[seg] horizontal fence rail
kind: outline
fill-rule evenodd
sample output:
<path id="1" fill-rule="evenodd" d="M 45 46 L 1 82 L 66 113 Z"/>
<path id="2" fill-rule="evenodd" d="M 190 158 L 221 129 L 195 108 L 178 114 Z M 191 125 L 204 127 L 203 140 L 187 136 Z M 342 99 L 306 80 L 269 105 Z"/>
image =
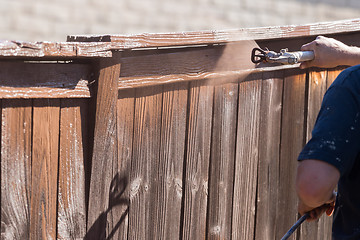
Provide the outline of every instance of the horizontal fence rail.
<path id="1" fill-rule="evenodd" d="M 263 28 L 216 33 L 212 32 L 179 34 L 124 36 L 69 36 L 69 43 L 0 43 L 0 63 L 1 233 L 1 239 L 234 239 L 280 239 L 298 218 L 296 193 L 294 187 L 297 155 L 310 137 L 325 91 L 344 68 L 299 70 L 298 66 L 256 65 L 250 63 L 250 50 L 255 46 L 277 50 L 286 47 L 295 51 L 318 34 L 326 34 L 352 45 L 360 45 L 359 38 L 358 19 L 343 22 L 273 28 L 268 34 Z M 304 223 L 291 239 L 331 239 L 331 218 L 324 216 L 316 223 Z M 54 50 L 45 50 L 46 46 L 54 46 Z"/>

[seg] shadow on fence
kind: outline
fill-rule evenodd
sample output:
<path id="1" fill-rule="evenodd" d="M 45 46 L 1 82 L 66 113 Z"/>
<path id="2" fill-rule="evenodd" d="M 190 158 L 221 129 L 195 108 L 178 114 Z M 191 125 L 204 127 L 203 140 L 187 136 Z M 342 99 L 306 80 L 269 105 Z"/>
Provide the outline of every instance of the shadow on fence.
<path id="1" fill-rule="evenodd" d="M 124 221 L 128 213 L 129 213 L 130 201 L 129 199 L 123 196 L 124 193 L 128 184 L 128 180 L 127 177 L 121 177 L 119 173 L 117 173 L 111 182 L 109 192 L 109 200 L 108 209 L 102 213 L 100 215 L 95 222 L 90 228 L 87 232 L 84 239 L 88 240 L 92 240 L 99 239 L 99 235 L 101 239 L 112 239 L 114 235 Z M 118 206 L 126 206 L 126 210 L 122 214 L 119 220 L 107 235 L 106 238 L 107 220 L 108 215 L 113 208 Z"/>

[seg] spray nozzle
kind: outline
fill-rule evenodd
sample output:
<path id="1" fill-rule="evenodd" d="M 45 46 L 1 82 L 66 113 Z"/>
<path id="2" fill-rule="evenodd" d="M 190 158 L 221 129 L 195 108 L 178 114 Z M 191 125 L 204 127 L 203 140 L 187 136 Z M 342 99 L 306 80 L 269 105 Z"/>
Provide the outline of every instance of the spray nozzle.
<path id="1" fill-rule="evenodd" d="M 251 61 L 256 64 L 262 62 L 274 63 L 289 64 L 294 64 L 305 61 L 309 61 L 314 59 L 314 55 L 313 51 L 304 51 L 288 52 L 288 49 L 281 49 L 279 53 L 273 51 L 269 51 L 268 49 L 264 50 L 259 48 L 255 48 L 252 50 Z"/>

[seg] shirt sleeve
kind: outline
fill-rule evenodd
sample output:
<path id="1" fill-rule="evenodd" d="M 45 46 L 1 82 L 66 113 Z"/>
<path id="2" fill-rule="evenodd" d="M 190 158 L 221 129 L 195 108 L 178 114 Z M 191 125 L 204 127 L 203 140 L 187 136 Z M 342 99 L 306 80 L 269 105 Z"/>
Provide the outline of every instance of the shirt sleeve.
<path id="1" fill-rule="evenodd" d="M 360 123 L 359 119 L 360 115 L 360 111 L 357 98 L 360 98 L 360 96 L 355 96 L 353 91 L 346 87 L 340 86 L 334 86 L 329 88 L 324 97 L 321 108 L 319 113 L 312 133 L 312 137 L 300 154 L 298 158 L 299 161 L 309 159 L 322 160 L 336 167 L 342 176 L 350 171 L 360 150 Z"/>

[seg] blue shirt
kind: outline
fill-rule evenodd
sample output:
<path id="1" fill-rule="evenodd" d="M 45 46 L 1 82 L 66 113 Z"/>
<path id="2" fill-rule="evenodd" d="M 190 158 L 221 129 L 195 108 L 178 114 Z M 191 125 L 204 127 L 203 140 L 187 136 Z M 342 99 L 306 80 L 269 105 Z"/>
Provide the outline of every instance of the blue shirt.
<path id="1" fill-rule="evenodd" d="M 324 96 L 320 112 L 319 113 L 312 133 L 312 137 L 300 154 L 298 160 L 313 159 L 324 161 L 336 167 L 340 173 L 340 179 L 338 183 L 338 196 L 337 196 L 333 222 L 333 239 L 360 239 L 360 65 L 346 69 L 340 74 L 329 88 Z"/>

